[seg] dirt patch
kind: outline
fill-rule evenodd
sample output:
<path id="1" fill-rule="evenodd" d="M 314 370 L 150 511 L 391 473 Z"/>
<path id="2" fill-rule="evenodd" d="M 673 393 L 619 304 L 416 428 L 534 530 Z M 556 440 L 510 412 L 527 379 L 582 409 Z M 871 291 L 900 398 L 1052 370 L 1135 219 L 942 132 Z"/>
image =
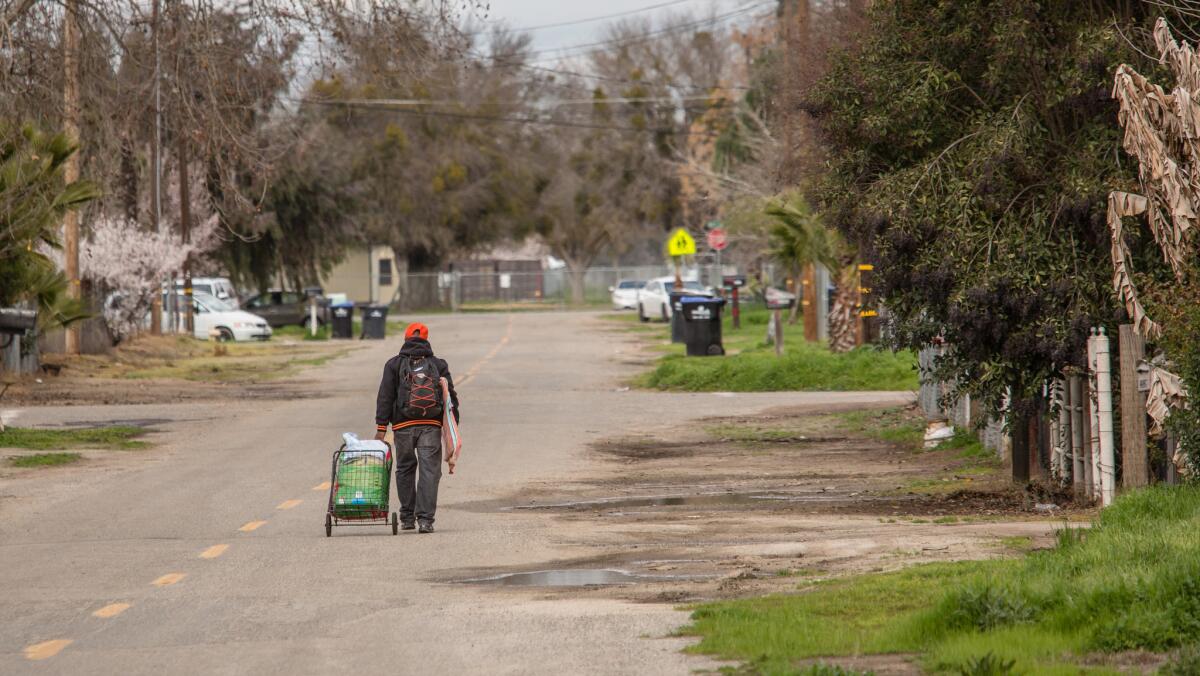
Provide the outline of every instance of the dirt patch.
<path id="1" fill-rule="evenodd" d="M 15 384 L 0 403 L 4 406 L 155 404 L 189 401 L 246 399 L 261 400 L 304 398 L 318 396 L 318 392 L 303 380 L 291 379 L 264 384 L 248 383 L 206 383 L 172 379 L 157 379 L 137 380 L 69 377 L 64 375 L 58 379 L 44 379 L 41 383 L 30 381 Z"/>
<path id="2" fill-rule="evenodd" d="M 698 450 L 696 442 L 665 442 L 650 438 L 621 438 L 597 442 L 592 445 L 592 449 L 597 452 L 623 459 L 638 461 L 687 457 L 695 454 Z"/>
<path id="3" fill-rule="evenodd" d="M 658 435 L 627 436 L 599 441 L 591 449 L 613 469 L 566 484 L 535 485 L 510 498 L 467 506 L 479 510 L 506 510 L 549 521 L 545 525 L 566 548 L 592 548 L 596 556 L 545 562 L 539 570 L 617 569 L 633 577 L 634 584 L 534 590 L 550 598 L 601 594 L 635 601 L 675 603 L 791 591 L 803 582 L 851 573 L 891 570 L 916 563 L 1019 555 L 1029 549 L 1051 546 L 1064 519 L 1087 520 L 1091 512 L 1064 499 L 1064 495 L 1040 486 L 1012 487 L 997 460 L 963 455 L 961 449 L 922 451 L 907 443 L 875 439 L 825 411 L 775 409 L 762 415 L 696 420 Z M 451 576 L 457 579 L 536 571 L 526 570 L 459 571 Z M 909 673 L 912 664 L 900 659 L 887 673 Z M 495 593 L 532 593 L 527 589 L 498 589 Z M 889 412 L 888 425 L 900 418 Z"/>
<path id="4" fill-rule="evenodd" d="M 44 361 L 55 368 L 48 372 L 16 379 L 0 401 L 1 406 L 139 404 L 222 399 L 278 399 L 314 396 L 313 389 L 294 376 L 305 367 L 319 365 L 346 353 L 350 348 L 343 344 L 318 342 L 280 341 L 258 344 L 214 344 L 177 337 L 153 337 L 147 336 L 123 345 L 107 355 L 45 355 Z"/>

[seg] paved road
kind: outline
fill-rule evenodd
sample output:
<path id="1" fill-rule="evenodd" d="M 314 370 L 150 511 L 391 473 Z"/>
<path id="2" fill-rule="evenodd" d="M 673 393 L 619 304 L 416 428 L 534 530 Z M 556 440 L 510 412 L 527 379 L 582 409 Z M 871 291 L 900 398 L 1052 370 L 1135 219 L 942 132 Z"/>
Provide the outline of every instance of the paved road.
<path id="1" fill-rule="evenodd" d="M 19 411 L 21 424 L 140 418 L 170 418 L 147 456 L 99 470 L 70 469 L 10 485 L 0 504 L 0 673 L 138 674 L 143 673 L 407 673 L 440 674 L 687 673 L 703 663 L 681 654 L 682 640 L 662 638 L 687 618 L 671 607 L 594 599 L 548 600 L 435 581 L 456 568 L 542 564 L 573 555 L 569 545 L 549 541 L 539 530 L 540 516 L 460 511 L 454 505 L 513 495 L 525 482 L 570 479 L 598 461 L 587 454 L 587 443 L 600 437 L 654 429 L 659 416 L 686 418 L 725 412 L 752 412 L 776 405 L 873 398 L 869 395 L 807 394 L 718 396 L 619 391 L 619 380 L 631 371 L 616 358 L 630 349 L 627 340 L 602 331 L 594 317 L 576 314 L 438 316 L 429 321 L 433 346 L 452 364 L 463 401 L 463 431 L 467 444 L 459 474 L 444 478 L 436 535 L 392 534 L 383 528 L 344 529 L 328 540 L 323 531 L 329 457 L 343 430 L 370 434 L 379 370 L 400 342 L 374 343 L 310 373 L 321 398 L 171 406 L 42 408 Z"/>

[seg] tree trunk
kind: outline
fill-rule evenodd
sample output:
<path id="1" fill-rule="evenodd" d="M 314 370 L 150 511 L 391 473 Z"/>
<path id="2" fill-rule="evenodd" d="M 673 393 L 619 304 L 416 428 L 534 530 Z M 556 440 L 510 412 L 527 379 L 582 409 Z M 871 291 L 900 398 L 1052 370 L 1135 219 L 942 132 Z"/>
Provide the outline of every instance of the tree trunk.
<path id="1" fill-rule="evenodd" d="M 571 304 L 582 306 L 585 302 L 585 290 L 584 279 L 586 272 L 586 267 L 580 264 L 567 260 L 568 272 L 568 278 L 571 296 Z"/>
<path id="2" fill-rule="evenodd" d="M 856 278 L 854 264 L 842 266 L 835 287 L 835 291 L 832 306 L 829 312 L 828 321 L 829 343 L 831 351 L 838 353 L 846 352 L 854 348 L 856 344 L 856 338 L 855 334 L 857 323 L 853 315 L 855 302 L 855 284 Z"/>

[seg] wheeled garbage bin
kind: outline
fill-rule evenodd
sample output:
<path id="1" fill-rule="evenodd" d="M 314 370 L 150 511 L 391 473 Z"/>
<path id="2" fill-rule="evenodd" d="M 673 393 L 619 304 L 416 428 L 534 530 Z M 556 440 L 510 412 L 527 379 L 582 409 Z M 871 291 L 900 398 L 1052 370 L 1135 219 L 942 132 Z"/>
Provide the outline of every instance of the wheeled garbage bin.
<path id="1" fill-rule="evenodd" d="M 362 308 L 362 339 L 384 339 L 386 336 L 386 323 L 388 310 L 387 306 L 368 305 Z"/>
<path id="2" fill-rule="evenodd" d="M 331 306 L 331 314 L 332 338 L 339 339 L 349 339 L 353 338 L 353 315 L 354 307 L 353 303 L 339 303 Z"/>
<path id="3" fill-rule="evenodd" d="M 717 356 L 725 354 L 722 341 L 721 309 L 725 302 L 722 298 L 687 296 L 680 299 L 684 324 L 684 338 L 687 356 Z"/>

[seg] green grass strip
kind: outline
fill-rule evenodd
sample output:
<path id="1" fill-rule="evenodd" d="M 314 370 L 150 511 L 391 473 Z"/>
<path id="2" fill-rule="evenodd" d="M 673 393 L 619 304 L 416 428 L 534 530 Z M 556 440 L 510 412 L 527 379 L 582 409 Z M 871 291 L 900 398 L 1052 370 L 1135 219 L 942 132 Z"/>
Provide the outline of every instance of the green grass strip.
<path id="1" fill-rule="evenodd" d="M 15 467 L 26 468 L 54 466 L 68 464 L 78 461 L 81 457 L 79 453 L 63 453 L 42 453 L 24 456 L 15 457 L 10 459 L 10 464 Z"/>
<path id="2" fill-rule="evenodd" d="M 786 326 L 783 356 L 776 356 L 773 348 L 765 343 L 768 311 L 760 309 L 745 309 L 742 314 L 741 328 L 734 330 L 727 310 L 723 317 L 723 343 L 729 355 L 722 357 L 685 357 L 683 346 L 669 343 L 669 326 L 661 323 L 636 324 L 636 318 L 618 314 L 612 321 L 634 324 L 662 340 L 657 346 L 670 353 L 661 358 L 655 369 L 641 377 L 637 383 L 641 386 L 666 390 L 751 392 L 758 391 L 820 391 L 915 390 L 919 384 L 915 356 L 910 352 L 895 353 L 866 346 L 844 353 L 832 353 L 824 343 L 804 342 L 800 325 Z"/>
<path id="3" fill-rule="evenodd" d="M 19 448 L 37 450 L 80 448 L 89 448 L 111 450 L 135 450 L 148 448 L 151 444 L 134 439 L 146 433 L 144 428 L 133 426 L 110 426 L 106 427 L 62 430 L 7 427 L 0 435 L 0 448 Z"/>

